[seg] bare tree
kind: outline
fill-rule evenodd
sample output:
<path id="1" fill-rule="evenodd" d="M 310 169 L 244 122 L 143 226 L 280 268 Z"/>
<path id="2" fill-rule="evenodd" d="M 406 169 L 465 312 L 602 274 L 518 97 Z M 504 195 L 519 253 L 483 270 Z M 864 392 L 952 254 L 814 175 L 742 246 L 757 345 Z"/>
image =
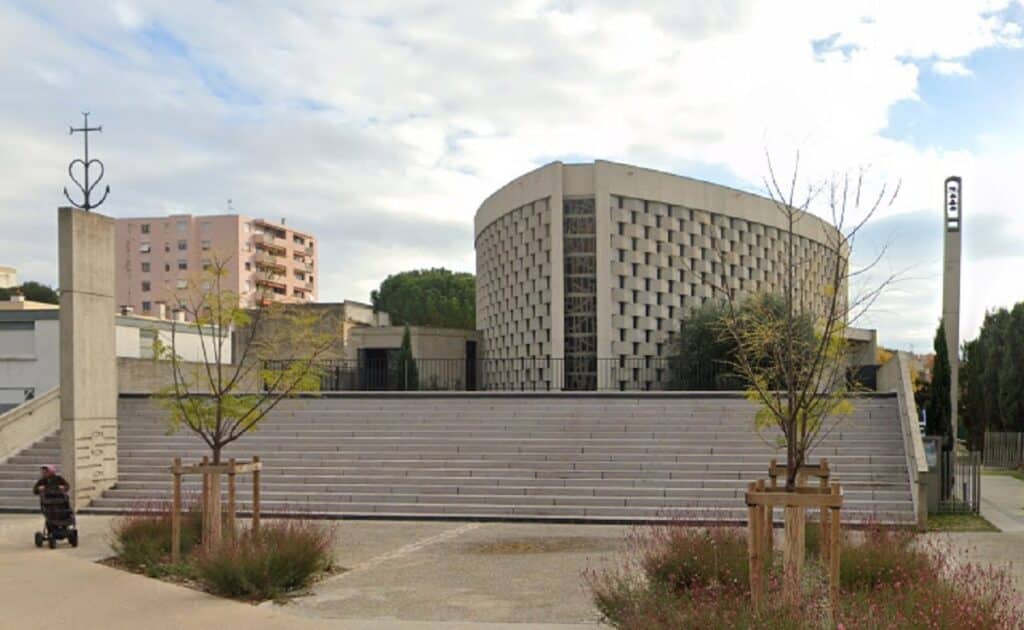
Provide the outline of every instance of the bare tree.
<path id="1" fill-rule="evenodd" d="M 727 287 L 715 287 L 728 304 L 721 324 L 723 336 L 733 342 L 735 351 L 729 365 L 746 384 L 748 399 L 759 405 L 755 424 L 759 431 L 778 427 L 781 433 L 780 443 L 786 447 L 787 490 L 794 489 L 799 468 L 805 464 L 808 453 L 830 433 L 840 418 L 854 410 L 849 396 L 855 388 L 849 380 L 847 330 L 896 278 L 896 273 L 878 279 L 869 287 L 850 296 L 851 285 L 875 269 L 886 251 L 884 246 L 873 261 L 858 270 L 850 270 L 849 257 L 854 241 L 871 218 L 894 203 L 900 189 L 883 183 L 873 195 L 866 192 L 866 172 L 834 176 L 822 185 L 799 186 L 799 153 L 789 183 L 780 183 L 769 155 L 764 184 L 784 223 L 780 235 L 783 248 L 780 293 L 772 298 L 760 296 L 747 297 L 741 308 L 735 291 Z M 810 218 L 811 207 L 823 196 L 828 216 L 824 224 Z M 817 247 L 803 242 L 802 234 L 816 234 Z"/>

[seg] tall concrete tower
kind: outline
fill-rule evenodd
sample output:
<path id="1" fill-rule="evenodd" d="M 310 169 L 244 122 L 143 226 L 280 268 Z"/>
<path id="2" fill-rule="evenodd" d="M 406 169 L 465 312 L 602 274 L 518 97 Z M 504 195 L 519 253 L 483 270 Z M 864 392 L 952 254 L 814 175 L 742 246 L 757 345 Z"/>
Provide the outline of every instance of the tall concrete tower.
<path id="1" fill-rule="evenodd" d="M 950 372 L 951 430 L 955 448 L 957 436 L 959 385 L 959 333 L 960 299 L 961 237 L 962 185 L 961 177 L 951 176 L 945 180 L 944 191 L 944 235 L 943 304 L 942 315 L 949 358 Z"/>

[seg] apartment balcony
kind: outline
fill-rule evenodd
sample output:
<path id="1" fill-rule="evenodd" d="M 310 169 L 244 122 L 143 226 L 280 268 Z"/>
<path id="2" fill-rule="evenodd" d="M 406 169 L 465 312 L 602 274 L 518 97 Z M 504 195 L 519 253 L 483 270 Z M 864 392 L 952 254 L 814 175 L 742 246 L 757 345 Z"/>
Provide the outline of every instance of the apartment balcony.
<path id="1" fill-rule="evenodd" d="M 258 286 L 262 286 L 284 290 L 288 288 L 283 275 L 274 273 L 262 273 L 257 276 L 255 281 Z"/>
<path id="2" fill-rule="evenodd" d="M 268 251 L 262 250 L 258 250 L 254 257 L 257 268 L 273 270 L 283 273 L 286 269 L 285 261 L 282 257 L 274 255 Z"/>
<path id="3" fill-rule="evenodd" d="M 254 234 L 252 238 L 253 243 L 258 250 L 265 250 L 276 256 L 284 256 L 286 252 L 286 247 L 277 239 L 273 235 L 266 233 L 261 234 Z"/>

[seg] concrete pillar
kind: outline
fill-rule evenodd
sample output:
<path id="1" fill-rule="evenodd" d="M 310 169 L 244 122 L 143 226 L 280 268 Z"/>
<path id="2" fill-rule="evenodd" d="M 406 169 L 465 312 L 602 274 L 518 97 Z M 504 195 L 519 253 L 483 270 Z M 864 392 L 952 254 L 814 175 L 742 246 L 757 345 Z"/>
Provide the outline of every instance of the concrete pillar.
<path id="1" fill-rule="evenodd" d="M 74 509 L 83 507 L 115 483 L 117 478 L 117 370 L 115 344 L 115 222 L 109 217 L 68 207 L 58 209 L 59 247 L 60 329 L 61 451 L 61 472 L 70 484 Z"/>
<path id="2" fill-rule="evenodd" d="M 951 430 L 954 446 L 958 437 L 959 371 L 959 344 L 961 264 L 962 190 L 962 181 L 960 177 L 952 176 L 946 179 L 944 185 L 945 198 L 944 203 L 944 233 L 943 304 L 943 320 L 950 370 Z"/>

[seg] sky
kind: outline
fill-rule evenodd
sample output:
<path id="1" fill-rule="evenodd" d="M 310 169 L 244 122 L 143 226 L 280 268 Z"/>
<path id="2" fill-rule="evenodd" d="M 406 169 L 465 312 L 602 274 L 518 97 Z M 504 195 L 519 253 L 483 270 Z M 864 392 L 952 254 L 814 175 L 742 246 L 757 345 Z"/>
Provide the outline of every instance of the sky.
<path id="1" fill-rule="evenodd" d="M 0 264 L 17 266 L 21 278 L 56 283 L 56 213 L 67 181 L 66 163 L 81 153 L 81 137 L 66 132 L 87 110 L 104 131 L 91 139 L 91 153 L 104 161 L 111 194 L 101 211 L 116 217 L 228 211 L 287 222 L 319 238 L 320 300 L 365 299 L 389 273 L 434 266 L 474 271 L 472 216 L 486 196 L 516 176 L 551 161 L 620 160 L 764 194 L 768 155 L 785 181 L 792 175 L 798 153 L 800 190 L 866 172 L 862 208 L 849 211 L 853 222 L 883 186 L 900 194 L 876 212 L 854 244 L 855 267 L 885 254 L 868 279 L 897 278 L 858 324 L 878 328 L 880 344 L 923 352 L 930 349 L 941 309 L 942 181 L 954 173 L 964 178 L 961 338 L 975 337 L 986 311 L 1024 300 L 1024 216 L 1018 188 L 1024 172 L 1024 0 L 777 1 L 735 0 L 655 0 L 626 3 L 608 0 L 395 1 L 261 1 L 93 2 L 0 0 Z M 827 193 L 811 207 L 828 216 Z"/>

